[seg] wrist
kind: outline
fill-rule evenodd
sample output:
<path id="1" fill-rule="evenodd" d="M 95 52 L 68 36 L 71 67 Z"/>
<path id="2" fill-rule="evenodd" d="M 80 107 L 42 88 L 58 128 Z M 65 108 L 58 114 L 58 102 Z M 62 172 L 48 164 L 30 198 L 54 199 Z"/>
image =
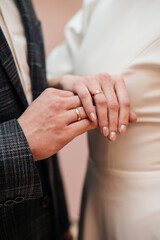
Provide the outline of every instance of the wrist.
<path id="1" fill-rule="evenodd" d="M 62 90 L 66 90 L 74 92 L 73 89 L 74 84 L 78 81 L 76 80 L 79 80 L 81 77 L 74 75 L 66 75 L 62 76 L 59 82 L 59 84 Z"/>
<path id="2" fill-rule="evenodd" d="M 65 82 L 66 80 L 65 79 L 66 75 L 62 76 L 60 79 L 59 77 L 58 85 L 57 85 L 59 89 L 63 90 L 67 90 L 65 88 Z"/>
<path id="3" fill-rule="evenodd" d="M 73 78 L 73 76 L 71 75 L 65 75 L 61 77 L 59 81 L 59 85 L 62 90 L 71 90 L 71 84 L 70 84 Z"/>

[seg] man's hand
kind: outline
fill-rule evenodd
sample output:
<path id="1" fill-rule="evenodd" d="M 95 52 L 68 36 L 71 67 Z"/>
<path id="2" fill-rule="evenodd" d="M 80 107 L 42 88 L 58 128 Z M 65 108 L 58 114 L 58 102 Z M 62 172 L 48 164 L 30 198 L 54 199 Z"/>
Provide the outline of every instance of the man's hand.
<path id="1" fill-rule="evenodd" d="M 81 101 L 85 111 L 89 119 L 96 122 L 96 115 L 98 118 L 98 124 L 103 135 L 108 136 L 109 140 L 114 141 L 116 140 L 117 133 L 124 133 L 127 129 L 128 122 L 135 122 L 137 119 L 136 115 L 130 110 L 130 102 L 124 80 L 122 76 L 111 76 L 105 72 L 100 74 L 91 76 L 84 77 L 69 75 L 62 77 L 59 82 L 60 86 L 62 89 L 71 91 L 78 95 Z M 95 109 L 94 104 L 96 107 Z"/>
<path id="2" fill-rule="evenodd" d="M 35 161 L 36 160 L 41 160 L 46 158 L 54 154 L 63 147 L 74 138 L 79 135 L 87 131 L 97 127 L 97 122 L 92 122 L 88 119 L 86 119 L 86 114 L 81 106 L 81 102 L 78 96 L 74 96 L 74 94 L 68 91 L 59 90 L 52 88 L 48 88 L 33 102 L 21 116 L 18 121 L 23 130 L 28 142 Z M 77 114 L 74 108 L 78 108 L 82 119 L 83 120 L 77 121 Z"/>

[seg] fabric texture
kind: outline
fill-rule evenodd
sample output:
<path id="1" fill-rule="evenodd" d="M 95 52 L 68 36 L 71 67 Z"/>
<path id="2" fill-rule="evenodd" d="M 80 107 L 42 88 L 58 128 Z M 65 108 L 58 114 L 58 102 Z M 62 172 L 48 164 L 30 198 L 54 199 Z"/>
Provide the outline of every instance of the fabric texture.
<path id="1" fill-rule="evenodd" d="M 21 128 L 16 119 L 24 112 L 28 105 L 21 83 L 14 59 L 8 44 L 1 28 L 0 31 L 0 224 L 0 239 L 5 240 L 27 240 L 36 239 L 48 240 L 53 239 L 58 240 L 61 233 L 65 232 L 69 227 L 69 223 L 63 187 L 57 160 L 56 156 L 35 163 L 32 156 L 29 146 Z M 45 67 L 45 60 L 42 35 L 40 24 L 36 17 L 30 0 L 16 0 L 15 2 L 19 10 L 23 23 L 27 41 L 28 59 L 32 89 L 33 99 L 39 96 L 42 91 L 47 87 Z"/>
<path id="2" fill-rule="evenodd" d="M 65 30 L 66 42 L 57 49 L 50 54 L 47 63 L 52 77 L 71 72 L 81 76 L 105 72 L 112 74 L 122 74 L 128 91 L 133 111 L 137 114 L 138 120 L 136 124 L 129 124 L 127 131 L 124 135 L 118 135 L 116 142 L 110 142 L 105 137 L 101 135 L 98 129 L 89 132 L 88 136 L 89 146 L 89 155 L 88 167 L 84 186 L 80 224 L 79 240 L 107 240 L 147 240 L 160 239 L 160 230 L 159 226 L 160 220 L 160 122 L 160 17 L 159 13 L 160 1 L 158 0 L 131 1 L 125 0 L 118 1 L 114 0 L 84 0 L 84 5 L 80 12 L 75 15 L 67 25 Z M 50 68 L 51 63 L 62 67 L 61 73 Z M 57 51 L 61 52 L 65 47 L 65 53 L 58 56 Z M 64 72 L 67 68 L 68 72 Z"/>
<path id="3" fill-rule="evenodd" d="M 42 196 L 42 192 L 39 175 L 36 167 L 30 150 L 28 144 L 22 131 L 17 121 L 16 120 L 13 120 L 0 124 L 0 166 L 0 173 L 1 181 L 0 192 L 1 192 L 0 196 L 0 200 L 1 204 L 5 202 L 6 199 L 14 199 L 15 196 L 22 195 L 26 200 L 35 199 Z M 16 176 L 16 181 L 14 180 Z"/>
<path id="4" fill-rule="evenodd" d="M 28 103 L 31 104 L 32 100 L 32 96 L 31 85 L 29 70 L 27 55 L 27 43 L 22 22 L 21 17 L 14 0 L 9 0 L 11 1 L 1 1 L 0 8 L 0 25 L 8 44 L 10 48 L 17 68 L 18 72 Z"/>

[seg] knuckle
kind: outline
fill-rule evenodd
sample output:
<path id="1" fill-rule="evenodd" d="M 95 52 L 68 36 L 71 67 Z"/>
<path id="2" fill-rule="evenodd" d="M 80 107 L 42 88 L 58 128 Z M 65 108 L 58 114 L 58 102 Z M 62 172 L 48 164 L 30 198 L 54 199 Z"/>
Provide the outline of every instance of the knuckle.
<path id="1" fill-rule="evenodd" d="M 119 110 L 119 106 L 118 103 L 114 102 L 113 102 L 109 104 L 109 108 L 111 111 L 115 111 L 115 112 Z"/>
<path id="2" fill-rule="evenodd" d="M 122 106 L 126 108 L 130 108 L 130 103 L 127 99 L 126 101 L 123 101 Z"/>
<path id="3" fill-rule="evenodd" d="M 78 79 L 75 83 L 76 88 L 77 87 L 81 86 L 84 82 L 84 80 L 85 79 L 82 78 Z"/>
<path id="4" fill-rule="evenodd" d="M 84 91 L 80 93 L 80 98 L 84 100 L 85 99 L 88 97 L 88 92 L 86 91 Z"/>
<path id="5" fill-rule="evenodd" d="M 82 84 L 86 86 L 90 86 L 90 84 L 92 84 L 95 79 L 94 76 L 85 76 L 87 77 L 83 77 L 82 80 Z"/>
<path id="6" fill-rule="evenodd" d="M 83 77 L 83 82 L 87 82 L 91 80 L 90 79 L 93 77 L 89 75 L 90 76 L 87 76 Z"/>
<path id="7" fill-rule="evenodd" d="M 78 90 L 77 89 L 80 84 L 79 80 L 77 80 L 73 85 L 72 89 L 74 90 Z"/>
<path id="8" fill-rule="evenodd" d="M 54 93 L 53 95 L 54 91 L 52 88 L 49 88 L 45 89 L 43 93 L 44 99 L 44 100 L 47 104 L 49 108 L 51 106 L 52 107 L 54 101 L 52 100 L 55 98 L 55 94 Z"/>
<path id="9" fill-rule="evenodd" d="M 54 88 L 46 88 L 45 91 L 44 91 L 47 96 L 49 96 L 53 94 L 54 92 Z"/>
<path id="10" fill-rule="evenodd" d="M 95 79 L 94 76 L 89 76 L 85 77 L 82 81 L 83 85 L 85 85 L 85 87 L 90 87 Z"/>
<path id="11" fill-rule="evenodd" d="M 63 107 L 61 106 L 64 106 L 65 102 L 63 98 L 58 97 L 57 96 L 51 104 L 52 107 L 59 110 Z"/>
<path id="12" fill-rule="evenodd" d="M 111 81 L 111 77 L 108 73 L 104 72 L 105 73 L 100 73 L 99 76 L 102 80 L 103 81 Z"/>
<path id="13" fill-rule="evenodd" d="M 96 102 L 98 103 L 96 104 L 103 106 L 107 106 L 107 102 L 105 98 L 101 97 L 99 97 Z"/>

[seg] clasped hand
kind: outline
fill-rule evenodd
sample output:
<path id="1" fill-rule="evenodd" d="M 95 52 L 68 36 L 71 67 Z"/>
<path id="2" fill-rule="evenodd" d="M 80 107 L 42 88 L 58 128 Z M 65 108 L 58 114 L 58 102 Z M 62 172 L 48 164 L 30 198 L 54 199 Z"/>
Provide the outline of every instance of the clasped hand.
<path id="1" fill-rule="evenodd" d="M 31 150 L 34 160 L 42 160 L 54 154 L 62 148 L 74 138 L 79 135 L 87 131 L 98 127 L 99 125 L 102 134 L 106 136 L 112 141 L 116 140 L 117 132 L 122 133 L 126 131 L 128 122 L 136 122 L 136 116 L 130 109 L 130 103 L 124 81 L 122 77 L 116 76 L 111 77 L 107 74 L 100 74 L 98 75 L 85 77 L 69 76 L 65 76 L 60 80 L 60 84 L 63 90 L 59 90 L 54 88 L 49 88 L 44 91 L 27 109 L 20 117 L 18 121 L 25 135 Z M 81 117 L 81 121 L 77 121 L 77 113 L 75 109 L 76 107 Z"/>

